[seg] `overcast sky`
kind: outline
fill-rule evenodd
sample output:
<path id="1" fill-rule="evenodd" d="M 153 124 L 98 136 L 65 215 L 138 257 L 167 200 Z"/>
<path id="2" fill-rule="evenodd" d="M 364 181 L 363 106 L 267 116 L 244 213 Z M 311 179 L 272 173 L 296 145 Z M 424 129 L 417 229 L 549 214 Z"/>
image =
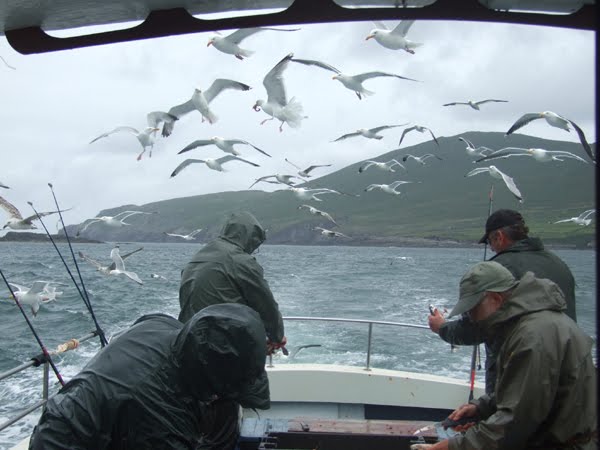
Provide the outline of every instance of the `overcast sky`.
<path id="1" fill-rule="evenodd" d="M 47 183 L 52 182 L 61 206 L 74 208 L 64 216 L 67 223 L 79 223 L 106 208 L 216 192 L 247 189 L 255 178 L 276 173 L 294 173 L 294 169 L 284 161 L 285 156 L 300 166 L 329 163 L 333 166 L 318 173 L 325 174 L 395 149 L 402 129 L 386 131 L 383 141 L 355 138 L 333 144 L 329 141 L 356 129 L 408 122 L 430 127 L 438 137 L 476 130 L 505 132 L 523 113 L 550 110 L 572 119 L 583 128 L 590 142 L 594 142 L 594 87 L 595 65 L 593 32 L 514 25 L 424 21 L 415 23 L 408 33 L 410 39 L 425 44 L 413 54 L 385 49 L 373 40 L 364 40 L 373 26 L 372 22 L 302 26 L 300 32 L 261 32 L 244 40 L 241 46 L 257 53 L 241 62 L 206 45 L 211 34 L 197 34 L 30 56 L 18 55 L 1 37 L 0 55 L 17 70 L 0 65 L 2 85 L 0 181 L 12 189 L 1 189 L 0 195 L 18 207 L 24 216 L 33 213 L 26 201 L 32 201 L 39 211 L 51 210 L 54 204 Z M 377 78 L 364 82 L 376 94 L 361 100 L 331 77 L 331 72 L 291 63 L 284 75 L 288 98 L 297 97 L 308 117 L 297 130 L 286 126 L 281 134 L 276 120 L 259 125 L 268 115 L 251 110 L 257 98 L 267 99 L 262 79 L 275 64 L 291 51 L 296 57 L 322 60 L 349 74 L 381 70 L 424 81 L 419 83 L 391 78 Z M 249 92 L 225 91 L 210 104 L 219 119 L 215 124 L 202 123 L 198 111 L 182 117 L 170 138 L 157 137 L 152 158 L 135 161 L 141 147 L 133 134 L 117 133 L 89 145 L 90 140 L 121 125 L 145 128 L 148 111 L 165 110 L 190 98 L 195 87 L 207 89 L 215 78 L 233 79 L 253 86 Z M 226 155 L 213 146 L 176 154 L 190 142 L 214 136 L 245 139 L 274 156 L 269 158 L 246 146 L 238 146 L 244 157 L 261 165 L 257 168 L 234 162 L 225 166 L 228 172 L 220 173 L 201 165 L 191 165 L 172 179 L 171 171 L 186 158 L 220 157 Z M 548 139 L 577 141 L 577 135 L 552 128 L 539 119 L 520 131 Z M 479 112 L 465 106 L 441 107 L 446 102 L 500 98 L 510 103 L 488 103 Z M 428 136 L 414 132 L 406 135 L 403 147 L 427 140 Z M 275 186 L 258 184 L 253 189 L 273 190 Z M 8 218 L 0 209 L 0 223 Z"/>

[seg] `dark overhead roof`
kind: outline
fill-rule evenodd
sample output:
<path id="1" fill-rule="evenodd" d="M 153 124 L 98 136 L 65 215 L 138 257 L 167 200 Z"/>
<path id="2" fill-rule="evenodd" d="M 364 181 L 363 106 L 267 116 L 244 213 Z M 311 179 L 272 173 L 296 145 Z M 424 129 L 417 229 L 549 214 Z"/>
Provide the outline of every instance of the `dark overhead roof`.
<path id="1" fill-rule="evenodd" d="M 568 15 L 557 15 L 501 12 L 491 10 L 481 4 L 490 0 L 142 0 L 2 0 L 0 4 L 0 32 L 5 34 L 10 44 L 18 51 L 25 54 L 52 51 L 156 37 L 231 28 L 306 23 L 382 19 L 428 19 L 492 21 L 536 24 L 587 29 L 595 29 L 596 8 L 594 0 L 571 0 L 587 3 L 579 11 Z M 59 38 L 48 35 L 42 30 L 61 30 L 93 25 L 111 24 L 135 21 L 145 21 L 139 25 L 131 28 L 75 37 Z M 194 15 L 240 11 L 263 10 L 267 12 L 274 10 L 283 10 L 276 13 L 235 17 L 213 20 L 195 18 Z M 539 4 L 546 4 L 551 8 L 558 0 L 537 0 Z M 360 3 L 368 8 L 341 8 L 338 3 L 352 6 Z M 411 5 L 430 5 L 416 8 L 393 7 L 404 3 Z"/>

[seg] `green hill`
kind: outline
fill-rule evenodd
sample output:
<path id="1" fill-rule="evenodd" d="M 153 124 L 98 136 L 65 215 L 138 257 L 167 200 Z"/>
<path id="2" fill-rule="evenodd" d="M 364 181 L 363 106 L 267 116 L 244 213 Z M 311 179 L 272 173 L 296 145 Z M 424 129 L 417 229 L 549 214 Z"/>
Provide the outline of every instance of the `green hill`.
<path id="1" fill-rule="evenodd" d="M 552 224 L 557 220 L 575 216 L 595 206 L 594 176 L 595 166 L 574 160 L 560 162 L 540 163 L 529 157 L 513 157 L 476 165 L 466 153 L 464 143 L 453 137 L 439 137 L 440 148 L 431 141 L 384 154 L 374 159 L 385 162 L 393 158 L 400 160 L 407 152 L 416 156 L 434 152 L 444 160 L 428 158 L 425 167 L 410 159 L 405 164 L 407 171 L 397 168 L 394 174 L 371 168 L 359 174 L 361 161 L 301 186 L 308 188 L 325 187 L 360 196 L 324 195 L 321 202 L 301 202 L 288 190 L 269 193 L 258 191 L 225 192 L 163 201 L 135 207 L 145 211 L 158 211 L 156 215 L 137 215 L 132 227 L 110 228 L 102 225 L 89 227 L 82 236 L 94 239 L 111 240 L 164 241 L 169 238 L 163 232 L 188 232 L 199 227 L 204 227 L 198 241 L 217 235 L 226 214 L 243 209 L 253 212 L 268 230 L 269 243 L 300 243 L 333 242 L 322 237 L 311 228 L 317 225 L 343 232 L 353 239 L 335 238 L 334 242 L 348 244 L 392 244 L 420 238 L 443 240 L 473 241 L 481 236 L 488 210 L 490 185 L 494 184 L 493 209 L 504 208 L 518 209 L 523 213 L 532 234 L 543 237 L 545 241 L 583 246 L 594 240 L 595 223 L 586 228 L 573 224 Z M 581 146 L 576 143 L 546 140 L 519 134 L 505 137 L 503 133 L 470 132 L 460 135 L 476 144 L 496 149 L 508 146 L 570 151 L 588 160 Z M 465 177 L 470 170 L 492 164 L 513 177 L 525 200 L 521 205 L 501 181 L 493 179 L 487 174 Z M 402 195 L 395 196 L 378 191 L 364 192 L 365 187 L 372 183 L 389 184 L 395 180 L 406 180 L 415 182 L 401 187 Z M 331 214 L 340 226 L 296 208 L 302 203 L 308 203 Z M 103 211 L 98 215 L 113 215 L 134 206 L 128 205 Z M 361 145 L 357 138 L 353 145 Z"/>

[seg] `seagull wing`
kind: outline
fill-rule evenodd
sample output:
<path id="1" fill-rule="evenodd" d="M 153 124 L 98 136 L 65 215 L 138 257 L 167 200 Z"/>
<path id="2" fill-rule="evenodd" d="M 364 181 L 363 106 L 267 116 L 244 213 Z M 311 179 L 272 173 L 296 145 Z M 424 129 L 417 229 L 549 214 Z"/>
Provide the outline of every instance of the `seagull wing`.
<path id="1" fill-rule="evenodd" d="M 120 220 L 124 220 L 129 217 L 136 214 L 154 214 L 154 212 L 134 211 L 123 211 L 113 216 L 113 219 L 117 219 L 115 218 L 122 216 Z"/>
<path id="2" fill-rule="evenodd" d="M 578 218 L 582 220 L 586 219 L 591 215 L 596 213 L 596 211 L 595 209 L 591 209 L 583 212 Z"/>
<path id="3" fill-rule="evenodd" d="M 415 130 L 417 127 L 415 126 L 404 129 L 402 134 L 398 145 L 401 145 L 401 143 L 405 135 L 406 134 L 411 131 Z"/>
<path id="4" fill-rule="evenodd" d="M 522 195 L 516 185 L 513 179 L 513 178 L 502 172 L 497 169 L 498 171 L 501 175 L 503 180 L 507 187 L 519 201 L 520 202 L 522 202 Z"/>
<path id="5" fill-rule="evenodd" d="M 115 133 L 124 131 L 137 135 L 139 134 L 139 131 L 135 128 L 127 126 L 120 126 L 118 127 L 117 127 L 111 131 L 103 134 L 90 141 L 90 144 L 100 139 L 108 136 Z"/>
<path id="6" fill-rule="evenodd" d="M 405 166 L 395 159 L 393 159 L 389 161 L 389 163 L 393 163 L 389 166 L 391 168 L 396 166 L 397 165 L 401 167 L 402 169 L 406 170 Z"/>
<path id="7" fill-rule="evenodd" d="M 397 35 L 406 36 L 407 33 L 414 22 L 414 20 L 403 20 L 393 29 L 391 33 Z"/>
<path id="8" fill-rule="evenodd" d="M 101 219 L 90 219 L 90 221 L 86 224 L 81 229 L 77 231 L 76 236 L 78 236 L 90 226 L 92 224 L 101 221 Z"/>
<path id="9" fill-rule="evenodd" d="M 253 186 L 259 182 L 264 181 L 265 181 L 269 178 L 271 178 L 275 176 L 276 175 L 267 175 L 269 176 L 264 176 L 256 179 L 248 189 L 252 188 Z M 277 182 L 274 184 L 279 184 L 279 182 Z"/>
<path id="10" fill-rule="evenodd" d="M 432 137 L 434 141 L 438 146 L 439 148 L 439 143 L 437 139 L 433 133 L 430 129 L 425 127 L 428 130 Z"/>
<path id="11" fill-rule="evenodd" d="M 359 74 L 352 77 L 360 82 L 362 82 L 368 79 L 379 77 L 393 77 L 413 81 L 420 81 L 411 78 L 405 77 L 395 74 L 388 73 L 386 72 L 375 71 L 369 72 Z"/>
<path id="12" fill-rule="evenodd" d="M 171 174 L 170 177 L 174 177 L 190 164 L 199 163 L 205 163 L 205 160 L 197 159 L 187 159 L 177 166 Z"/>
<path id="13" fill-rule="evenodd" d="M 215 143 L 211 140 L 196 140 L 186 146 L 185 148 L 178 152 L 178 154 L 180 154 L 189 151 L 198 147 L 203 146 L 214 144 Z"/>
<path id="14" fill-rule="evenodd" d="M 343 135 L 339 137 L 333 141 L 331 142 L 336 142 L 352 137 L 360 135 L 360 133 L 358 132 L 351 132 L 353 133 L 348 133 Z"/>
<path id="15" fill-rule="evenodd" d="M 359 167 L 358 172 L 361 173 L 371 166 L 377 163 L 373 161 L 367 161 L 365 164 Z"/>
<path id="16" fill-rule="evenodd" d="M 569 219 L 560 220 L 555 222 L 553 223 L 555 224 L 560 223 L 573 222 L 573 219 L 571 218 Z"/>
<path id="17" fill-rule="evenodd" d="M 245 91 L 252 89 L 250 86 L 240 82 L 234 80 L 226 79 L 216 79 L 212 84 L 209 89 L 204 92 L 204 96 L 208 104 L 218 95 L 224 90 L 231 89 Z"/>
<path id="18" fill-rule="evenodd" d="M 299 170 L 303 170 L 301 168 L 286 158 L 285 159 L 286 163 L 287 162 L 294 167 Z"/>
<path id="19" fill-rule="evenodd" d="M 232 155 L 226 155 L 226 156 L 216 159 L 217 162 L 222 165 L 223 164 L 230 161 L 234 161 L 234 160 L 243 162 L 256 167 L 260 166 L 257 164 L 242 158 Z"/>
<path id="20" fill-rule="evenodd" d="M 549 151 L 550 154 L 559 158 L 565 158 L 574 159 L 583 162 L 587 164 L 588 162 L 582 158 L 570 152 L 562 151 Z"/>
<path id="21" fill-rule="evenodd" d="M 573 121 L 569 120 L 568 121 L 573 127 L 576 131 L 579 137 L 581 143 L 585 151 L 589 157 L 594 163 L 595 161 L 595 156 L 593 151 L 591 147 L 587 141 L 584 133 L 582 129 L 576 124 Z"/>
<path id="22" fill-rule="evenodd" d="M 340 72 L 338 69 L 326 63 L 319 61 L 315 60 L 301 59 L 292 58 L 291 61 L 306 65 L 314 66 L 319 67 L 328 71 L 335 72 L 333 73 L 339 74 Z"/>
<path id="23" fill-rule="evenodd" d="M 373 21 L 373 22 L 376 27 L 376 28 L 384 30 L 388 30 L 388 28 L 383 22 L 379 21 Z"/>
<path id="24" fill-rule="evenodd" d="M 27 293 L 30 294 L 37 294 L 42 293 L 48 284 L 47 282 L 43 281 L 35 281 L 32 286 Z"/>
<path id="25" fill-rule="evenodd" d="M 178 119 L 196 109 L 191 99 L 181 104 L 174 106 L 169 109 L 168 114 Z M 165 121 L 162 132 L 162 137 L 167 137 L 171 134 L 175 124 L 175 121 Z"/>
<path id="26" fill-rule="evenodd" d="M 255 28 L 248 28 L 240 29 L 226 36 L 227 40 L 235 44 L 239 44 L 243 40 L 248 37 L 261 31 L 264 29 L 256 26 Z"/>
<path id="27" fill-rule="evenodd" d="M 143 284 L 142 280 L 139 277 L 135 272 L 127 271 L 123 270 L 122 273 L 127 277 L 133 281 L 141 285 Z"/>
<path id="28" fill-rule="evenodd" d="M 325 165 L 312 165 L 302 171 L 308 174 L 309 173 L 313 170 L 320 167 L 330 167 L 331 165 L 332 164 L 329 164 Z"/>
<path id="29" fill-rule="evenodd" d="M 484 167 L 482 168 L 477 168 L 472 170 L 465 175 L 465 177 L 468 177 L 476 175 L 481 173 L 488 172 L 490 171 L 489 167 Z"/>
<path id="30" fill-rule="evenodd" d="M 97 261 L 89 257 L 81 252 L 78 252 L 79 257 L 94 266 L 96 269 L 101 271 L 107 269 L 106 267 L 101 264 Z M 112 269 L 109 265 L 108 270 L 112 270 Z"/>
<path id="31" fill-rule="evenodd" d="M 372 127 L 369 131 L 374 132 L 372 133 L 377 133 L 383 130 L 398 127 L 405 126 L 409 123 L 403 123 L 405 124 L 393 125 L 386 125 L 373 128 Z"/>
<path id="32" fill-rule="evenodd" d="M 491 99 L 486 99 L 484 100 L 483 100 L 475 102 L 476 105 L 479 105 L 490 102 L 509 102 L 505 100 Z"/>
<path id="33" fill-rule="evenodd" d="M 283 82 L 283 72 L 287 67 L 290 61 L 293 57 L 293 53 L 290 53 L 272 68 L 263 79 L 263 84 L 267 92 L 268 97 L 267 100 L 268 103 L 275 103 L 283 107 L 283 106 L 287 105 L 287 100 L 284 83 Z"/>
<path id="34" fill-rule="evenodd" d="M 115 270 L 122 271 L 126 270 L 125 269 L 124 264 L 122 257 L 120 256 L 120 252 L 118 248 L 113 248 L 111 251 L 110 256 L 113 261 L 115 265 Z"/>
<path id="35" fill-rule="evenodd" d="M 488 155 L 478 159 L 474 161 L 476 163 L 484 161 L 496 159 L 501 158 L 507 158 L 511 156 L 530 156 L 527 149 L 512 147 L 508 147 L 493 152 Z"/>
<path id="36" fill-rule="evenodd" d="M 510 134 L 526 125 L 532 121 L 543 117 L 541 114 L 537 113 L 527 113 L 520 117 L 510 128 L 506 133 L 506 135 L 510 135 Z"/>
<path id="37" fill-rule="evenodd" d="M 443 106 L 447 106 L 460 105 L 469 105 L 469 103 L 463 102 L 453 102 L 445 104 L 441 105 Z"/>
<path id="38" fill-rule="evenodd" d="M 23 219 L 23 221 L 28 222 L 39 219 L 46 216 L 58 213 L 58 211 L 48 211 L 46 212 L 39 212 Z M 60 212 L 64 212 L 73 209 L 71 208 L 65 210 L 61 210 Z"/>
<path id="39" fill-rule="evenodd" d="M 468 140 L 464 138 L 461 137 L 457 138 L 467 144 L 467 146 L 473 149 L 475 148 L 473 144 Z"/>
<path id="40" fill-rule="evenodd" d="M 10 216 L 21 220 L 22 216 L 18 209 L 4 198 L 0 196 L 0 207 L 2 207 Z"/>
<path id="41" fill-rule="evenodd" d="M 144 247 L 141 247 L 137 249 L 125 254 L 121 255 L 121 256 L 123 260 L 136 253 L 142 251 Z"/>
<path id="42" fill-rule="evenodd" d="M 261 149 L 250 143 L 244 140 L 238 139 L 232 139 L 228 141 L 233 144 L 243 144 L 251 146 L 253 148 L 263 154 L 269 157 L 271 157 L 272 156 Z"/>
<path id="43" fill-rule="evenodd" d="M 198 233 L 202 231 L 202 228 L 198 229 L 197 229 L 193 231 L 187 236 L 192 237 L 193 237 L 198 234 Z"/>
<path id="44" fill-rule="evenodd" d="M 154 111 L 147 114 L 146 119 L 147 117 L 147 123 L 149 127 L 156 128 L 163 122 L 172 122 L 178 120 L 177 116 L 161 111 Z"/>
<path id="45" fill-rule="evenodd" d="M 399 186 L 403 184 L 408 184 L 413 182 L 409 181 L 405 181 L 397 180 L 399 181 L 395 181 L 387 186 L 391 187 L 390 188 L 394 189 Z"/>

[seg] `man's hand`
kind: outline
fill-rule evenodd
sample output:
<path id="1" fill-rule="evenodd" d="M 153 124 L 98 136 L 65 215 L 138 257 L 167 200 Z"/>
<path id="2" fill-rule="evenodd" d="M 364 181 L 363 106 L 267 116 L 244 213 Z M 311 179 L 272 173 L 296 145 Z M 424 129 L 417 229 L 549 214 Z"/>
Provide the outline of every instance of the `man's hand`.
<path id="1" fill-rule="evenodd" d="M 437 334 L 438 333 L 440 328 L 445 322 L 444 316 L 443 315 L 440 311 L 440 310 L 436 308 L 433 312 L 433 314 L 428 315 L 428 323 L 431 330 Z"/>
<path id="2" fill-rule="evenodd" d="M 467 430 L 476 424 L 478 414 L 477 407 L 471 403 L 462 405 L 450 414 L 447 419 L 443 422 L 444 428 L 451 427 L 455 431 L 459 432 L 463 432 Z M 457 422 L 461 420 L 461 424 L 445 424 L 448 420 Z M 473 418 L 473 421 L 468 421 L 469 418 Z"/>
<path id="3" fill-rule="evenodd" d="M 281 348 L 285 348 L 285 346 L 287 343 L 287 339 L 284 335 L 281 341 L 277 343 L 273 342 L 269 339 L 267 341 L 267 355 L 271 355 L 272 354 L 277 350 Z"/>

